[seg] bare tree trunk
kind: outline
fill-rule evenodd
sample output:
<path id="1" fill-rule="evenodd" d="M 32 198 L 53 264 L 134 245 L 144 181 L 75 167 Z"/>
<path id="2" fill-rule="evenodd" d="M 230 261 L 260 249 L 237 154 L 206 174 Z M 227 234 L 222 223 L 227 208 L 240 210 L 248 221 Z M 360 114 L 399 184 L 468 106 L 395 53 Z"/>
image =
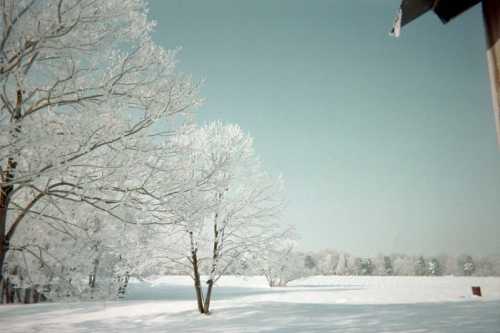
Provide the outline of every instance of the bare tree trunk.
<path id="1" fill-rule="evenodd" d="M 6 282 L 3 275 L 5 255 L 6 255 L 7 247 L 4 243 L 4 234 L 3 231 L 0 237 L 0 304 L 4 304 L 5 288 L 5 282 Z"/>
<path id="2" fill-rule="evenodd" d="M 7 164 L 4 171 L 1 167 L 0 170 L 0 282 L 3 286 L 3 294 L 5 291 L 5 287 L 8 287 L 8 283 L 1 283 L 5 277 L 3 275 L 5 259 L 9 246 L 9 239 L 7 236 L 7 213 L 10 202 L 10 197 L 11 193 L 14 189 L 12 182 L 15 175 L 15 171 L 17 167 L 17 163 L 14 158 L 10 157 L 7 160 Z M 20 89 L 17 90 L 16 106 L 11 121 L 17 124 L 14 129 L 14 133 L 11 133 L 14 139 L 19 134 L 21 129 L 19 124 L 21 117 L 21 110 L 23 97 Z M 4 297 L 0 297 L 0 304 L 3 303 Z"/>
<path id="3" fill-rule="evenodd" d="M 219 232 L 217 223 L 218 213 L 215 217 L 214 230 L 214 239 L 212 259 L 212 265 L 210 273 L 210 277 L 207 283 L 207 293 L 205 298 L 204 307 L 204 313 L 209 315 L 209 310 L 212 290 L 214 282 L 214 277 L 217 266 L 218 254 L 218 242 Z"/>
<path id="4" fill-rule="evenodd" d="M 31 302 L 32 291 L 32 287 L 29 287 L 25 289 L 24 300 L 23 304 L 30 304 Z"/>
<path id="5" fill-rule="evenodd" d="M 1 185 L 0 188 L 0 283 L 4 278 L 4 266 L 5 260 L 9 247 L 9 243 L 7 237 L 7 214 L 10 198 L 10 194 L 13 190 L 13 186 L 9 185 L 5 186 Z M 12 166 L 16 167 L 14 162 L 9 158 L 6 172 L 2 172 L 1 179 L 1 183 L 6 183 L 12 180 L 13 176 L 11 170 Z M 1 304 L 3 301 L 3 296 L 0 302 Z M 4 288 L 7 284 L 3 284 Z"/>
<path id="6" fill-rule="evenodd" d="M 118 297 L 121 298 L 125 297 L 127 287 L 128 287 L 129 276 L 129 272 L 127 271 L 123 277 L 119 277 L 119 280 Z"/>
<path id="7" fill-rule="evenodd" d="M 5 283 L 5 279 L 1 279 L 0 282 L 0 304 L 3 304 L 4 302 L 4 298 L 5 294 L 4 289 L 5 291 L 4 285 Z"/>
<path id="8" fill-rule="evenodd" d="M 6 170 L 2 172 L 1 176 L 0 191 L 0 266 L 0 280 L 3 276 L 3 266 L 4 262 L 9 246 L 7 236 L 7 215 L 8 207 L 10 203 L 10 195 L 13 190 L 13 185 L 9 184 L 13 179 L 14 175 L 13 173 L 18 164 L 12 159 L 10 157 L 7 162 Z"/>
<path id="9" fill-rule="evenodd" d="M 194 285 L 196 294 L 197 302 L 198 309 L 201 314 L 205 313 L 203 303 L 203 296 L 199 272 L 198 263 L 196 251 L 195 251 L 193 252 L 192 253 L 192 258 L 194 274 Z"/>
<path id="10" fill-rule="evenodd" d="M 2 280 L 2 303 L 8 304 L 13 303 L 14 303 L 15 297 L 15 293 L 14 288 L 13 288 L 9 278 L 7 277 Z"/>
<path id="11" fill-rule="evenodd" d="M 93 268 L 92 272 L 89 276 L 89 287 L 93 289 L 95 288 L 96 281 L 96 277 L 99 263 L 99 259 L 95 258 L 93 262 Z"/>
<path id="12" fill-rule="evenodd" d="M 214 226 L 213 230 L 214 234 L 214 239 L 212 257 L 212 263 L 209 280 L 207 282 L 207 291 L 204 304 L 204 313 L 209 315 L 209 310 L 211 297 L 214 281 L 215 274 L 217 267 L 217 262 L 219 258 L 219 228 L 218 224 L 219 216 L 219 211 L 217 210 L 214 217 Z M 218 192 L 217 197 L 219 203 L 222 198 L 223 194 Z M 222 244 L 222 238 L 221 241 Z"/>
<path id="13" fill-rule="evenodd" d="M 213 279 L 209 279 L 207 282 L 208 288 L 207 286 L 207 291 L 204 304 L 204 312 L 205 314 L 209 314 L 209 310 L 211 297 L 212 290 L 214 282 Z"/>
<path id="14" fill-rule="evenodd" d="M 89 279 L 90 295 L 91 299 L 93 299 L 95 287 L 96 285 L 96 277 L 99 263 L 99 259 L 95 258 L 93 262 L 93 267 L 92 271 L 89 275 Z"/>
<path id="15" fill-rule="evenodd" d="M 40 299 L 40 294 L 37 289 L 38 285 L 34 285 L 32 288 L 32 303 L 39 303 Z"/>
<path id="16" fill-rule="evenodd" d="M 191 245 L 191 261 L 193 268 L 194 282 L 194 286 L 196 294 L 197 304 L 199 312 L 203 314 L 204 313 L 203 300 L 203 296 L 199 272 L 199 267 L 197 253 L 197 249 L 195 246 L 192 232 L 189 232 Z"/>

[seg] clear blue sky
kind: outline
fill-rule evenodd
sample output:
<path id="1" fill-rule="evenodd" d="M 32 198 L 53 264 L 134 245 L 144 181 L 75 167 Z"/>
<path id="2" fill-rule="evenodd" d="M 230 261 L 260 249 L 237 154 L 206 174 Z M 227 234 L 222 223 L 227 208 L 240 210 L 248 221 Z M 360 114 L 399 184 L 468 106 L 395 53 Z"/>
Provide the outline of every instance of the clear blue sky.
<path id="1" fill-rule="evenodd" d="M 500 253 L 500 154 L 497 150 L 485 56 L 485 42 L 480 7 L 476 7 L 444 27 L 431 12 L 404 29 L 399 40 L 388 36 L 400 0 L 209 0 L 150 0 L 150 15 L 159 23 L 154 35 L 157 42 L 167 48 L 182 47 L 180 69 L 206 81 L 201 92 L 207 101 L 200 111 L 199 122 L 218 120 L 238 124 L 254 137 L 257 150 L 267 168 L 274 174 L 282 172 L 287 184 L 288 206 L 282 220 L 296 226 L 303 249 L 312 250 L 329 247 L 362 255 L 393 252 L 435 254 L 444 252 L 481 254 Z"/>

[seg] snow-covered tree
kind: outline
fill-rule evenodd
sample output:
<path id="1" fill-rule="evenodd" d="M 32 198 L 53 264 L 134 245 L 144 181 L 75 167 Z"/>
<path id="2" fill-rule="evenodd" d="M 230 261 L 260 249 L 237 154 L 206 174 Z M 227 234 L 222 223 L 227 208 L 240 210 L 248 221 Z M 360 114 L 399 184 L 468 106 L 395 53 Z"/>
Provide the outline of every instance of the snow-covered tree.
<path id="1" fill-rule="evenodd" d="M 426 275 L 427 269 L 425 260 L 423 256 L 420 256 L 414 259 L 414 275 L 421 276 Z"/>
<path id="2" fill-rule="evenodd" d="M 474 274 L 475 270 L 475 265 L 472 256 L 468 255 L 462 255 L 457 258 L 459 269 L 461 269 L 461 273 L 466 276 L 470 276 Z"/>
<path id="3" fill-rule="evenodd" d="M 329 249 L 328 249 L 321 251 L 318 255 L 318 263 L 317 265 L 320 272 L 324 275 L 332 275 L 335 273 L 335 269 L 337 266 L 339 258 L 339 255 L 337 251 Z"/>
<path id="4" fill-rule="evenodd" d="M 374 275 L 383 276 L 389 275 L 393 275 L 394 271 L 392 263 L 392 260 L 390 256 L 382 255 L 377 255 L 373 260 L 373 267 L 374 265 L 373 273 Z"/>
<path id="5" fill-rule="evenodd" d="M 300 254 L 293 251 L 297 242 L 292 239 L 284 238 L 282 239 L 277 239 L 267 246 L 261 253 L 257 254 L 254 261 L 259 268 L 257 271 L 265 276 L 270 287 L 282 287 L 286 286 L 288 282 L 303 276 L 304 272 L 302 268 L 303 258 Z"/>
<path id="6" fill-rule="evenodd" d="M 304 257 L 304 262 L 303 264 L 306 269 L 310 271 L 315 271 L 317 267 L 317 263 L 314 257 L 310 254 L 309 254 Z"/>
<path id="7" fill-rule="evenodd" d="M 477 258 L 476 261 L 474 274 L 478 276 L 491 276 L 495 275 L 495 267 L 494 263 L 495 261 L 493 256 L 486 256 L 488 257 Z"/>
<path id="8" fill-rule="evenodd" d="M 342 251 L 339 255 L 339 257 L 337 265 L 335 269 L 335 274 L 338 275 L 347 275 L 348 273 L 348 261 L 349 255 L 343 252 Z"/>
<path id="9" fill-rule="evenodd" d="M 433 259 L 428 260 L 427 265 L 427 275 L 436 276 L 441 275 L 441 267 L 439 261 L 435 258 L 431 258 Z"/>
<path id="10" fill-rule="evenodd" d="M 130 152 L 138 137 L 147 137 L 170 131 L 180 121 L 174 120 L 197 104 L 196 87 L 188 78 L 175 73 L 175 52 L 166 51 L 154 44 L 150 35 L 154 23 L 147 20 L 147 8 L 143 0 L 113 0 L 105 1 L 83 0 L 7 0 L 0 3 L 0 30 L 0 97 L 2 104 L 0 113 L 0 284 L 3 276 L 3 263 L 20 224 L 39 207 L 42 201 L 55 203 L 54 197 L 59 201 L 78 202 L 92 206 L 97 210 L 108 211 L 125 199 L 132 188 L 127 181 L 119 181 L 118 176 L 126 176 L 122 163 L 126 158 L 113 159 L 123 151 Z M 163 126 L 152 126 L 159 123 Z"/>
<path id="11" fill-rule="evenodd" d="M 372 259 L 368 258 L 360 258 L 359 263 L 359 274 L 362 275 L 372 275 L 372 274 L 374 270 L 374 265 Z"/>
<path id="12" fill-rule="evenodd" d="M 500 276 L 500 255 L 492 255 L 487 257 L 488 262 L 492 263 L 491 264 L 491 275 L 494 276 Z"/>
<path id="13" fill-rule="evenodd" d="M 7 260 L 7 266 L 10 271 L 12 267 L 21 267 L 24 273 L 18 274 L 18 278 L 23 278 L 23 284 L 13 281 L 12 273 L 8 275 L 10 282 L 15 283 L 17 288 L 36 290 L 50 300 L 101 299 L 117 298 L 130 269 L 127 250 L 140 233 L 141 229 L 136 225 L 130 225 L 111 219 L 108 215 L 93 211 L 88 207 L 76 204 L 65 206 L 65 219 L 54 218 L 55 214 L 50 213 L 50 205 L 46 211 L 48 214 L 35 218 L 29 217 L 20 227 L 20 231 L 11 246 Z"/>
<path id="14" fill-rule="evenodd" d="M 361 275 L 361 258 L 358 257 L 353 255 L 349 255 L 348 257 L 347 255 L 347 274 L 350 275 Z"/>
<path id="15" fill-rule="evenodd" d="M 404 275 L 402 276 L 410 275 L 414 275 L 415 270 L 414 265 L 414 263 L 411 257 L 402 255 L 394 255 L 392 261 L 394 271 L 394 275 Z"/>
<path id="16" fill-rule="evenodd" d="M 251 138 L 235 125 L 224 125 L 220 123 L 212 123 L 178 139 L 178 143 L 186 149 L 181 161 L 184 165 L 176 177 L 185 179 L 186 183 L 198 184 L 188 190 L 168 196 L 169 212 L 176 218 L 179 234 L 174 248 L 165 249 L 173 263 L 184 266 L 193 279 L 200 313 L 209 313 L 211 296 L 214 284 L 229 268 L 243 256 L 251 253 L 260 254 L 274 241 L 280 230 L 274 220 L 280 212 L 282 205 L 282 185 L 280 179 L 275 180 L 265 173 L 254 151 Z M 204 271 L 208 274 L 205 294 L 201 283 L 201 276 Z"/>
<path id="17" fill-rule="evenodd" d="M 443 270 L 444 274 L 451 275 L 461 275 L 460 270 L 458 266 L 458 262 L 456 257 L 451 255 L 448 255 L 443 258 L 442 262 Z"/>

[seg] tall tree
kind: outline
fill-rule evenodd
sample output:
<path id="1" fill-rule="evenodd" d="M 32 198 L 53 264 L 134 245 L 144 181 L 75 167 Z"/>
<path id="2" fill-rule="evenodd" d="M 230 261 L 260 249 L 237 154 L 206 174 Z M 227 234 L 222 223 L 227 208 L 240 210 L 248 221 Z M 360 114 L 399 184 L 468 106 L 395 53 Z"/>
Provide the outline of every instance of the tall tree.
<path id="1" fill-rule="evenodd" d="M 5 0 L 0 2 L 0 97 L 2 103 L 0 117 L 0 285 L 3 279 L 3 265 L 10 243 L 19 225 L 41 200 L 49 196 L 86 203 L 102 210 L 106 204 L 116 205 L 116 192 L 109 196 L 111 187 L 95 187 L 96 178 L 107 178 L 118 165 L 111 166 L 112 154 L 105 164 L 94 163 L 96 157 L 100 159 L 131 144 L 129 140 L 138 136 L 155 135 L 155 123 L 162 122 L 164 130 L 173 127 L 175 116 L 185 114 L 190 107 L 197 104 L 196 87 L 188 78 L 175 73 L 175 51 L 165 51 L 152 42 L 150 34 L 154 24 L 147 20 L 147 8 L 143 0 L 113 0 L 105 1 L 83 0 Z"/>
<path id="2" fill-rule="evenodd" d="M 177 256 L 174 248 L 167 251 L 176 262 L 185 265 L 193 279 L 197 298 L 198 309 L 200 313 L 209 314 L 213 288 L 216 282 L 227 270 L 233 264 L 243 256 L 252 253 L 261 256 L 267 244 L 273 241 L 280 232 L 277 224 L 274 220 L 280 212 L 282 205 L 282 185 L 280 179 L 274 180 L 263 171 L 261 164 L 254 151 L 251 138 L 237 126 L 212 123 L 183 138 L 179 137 L 179 142 L 190 148 L 188 153 L 183 154 L 186 165 L 183 169 L 186 182 L 193 182 L 198 185 L 189 190 L 170 196 L 170 206 L 178 221 L 178 229 L 184 236 L 176 242 Z M 206 288 L 202 286 L 202 273 L 207 273 Z"/>

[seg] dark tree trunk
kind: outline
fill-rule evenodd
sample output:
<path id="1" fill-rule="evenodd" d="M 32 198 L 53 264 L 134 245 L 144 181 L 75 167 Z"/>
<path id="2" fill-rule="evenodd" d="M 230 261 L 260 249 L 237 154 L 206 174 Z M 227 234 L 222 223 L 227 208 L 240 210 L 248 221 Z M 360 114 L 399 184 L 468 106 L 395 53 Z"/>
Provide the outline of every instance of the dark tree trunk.
<path id="1" fill-rule="evenodd" d="M 25 289 L 24 298 L 24 302 L 22 303 L 26 304 L 30 304 L 31 302 L 32 288 L 30 287 Z"/>
<path id="2" fill-rule="evenodd" d="M 211 279 L 207 281 L 207 291 L 204 304 L 204 312 L 205 314 L 209 314 L 210 303 L 213 284 L 214 283 L 212 279 Z"/>
<path id="3" fill-rule="evenodd" d="M 0 238 L 0 304 L 4 304 L 5 285 L 6 281 L 5 281 L 3 273 L 4 267 L 4 262 L 6 253 L 6 249 L 4 249 L 4 237 L 1 237 Z M 5 234 L 3 233 L 2 232 L 2 236 Z"/>
<path id="4" fill-rule="evenodd" d="M 93 299 L 93 294 L 95 289 L 96 283 L 96 277 L 99 263 L 99 259 L 94 259 L 93 264 L 93 269 L 91 274 L 89 274 L 89 284 L 91 295 L 91 299 Z"/>
<path id="5" fill-rule="evenodd" d="M 219 233 L 218 224 L 219 214 L 220 213 L 216 212 L 214 218 L 214 226 L 213 230 L 214 234 L 214 239 L 212 257 L 212 265 L 210 273 L 210 277 L 207 283 L 207 291 L 204 304 L 204 313 L 209 314 L 210 303 L 211 297 L 214 281 L 214 277 L 217 267 L 217 263 L 219 256 Z M 218 200 L 222 200 L 222 193 L 218 193 L 217 196 Z"/>
<path id="6" fill-rule="evenodd" d="M 9 237 L 7 237 L 7 213 L 10 202 L 10 197 L 11 193 L 14 189 L 12 182 L 15 176 L 15 171 L 17 167 L 17 162 L 12 156 L 7 159 L 7 164 L 0 174 L 0 285 L 3 285 L 2 292 L 3 293 L 5 292 L 5 287 L 8 287 L 8 283 L 2 283 L 4 276 L 3 274 L 4 270 L 5 257 L 9 248 Z M 23 99 L 23 93 L 19 88 L 16 93 L 16 106 L 11 121 L 15 123 L 16 125 L 13 132 L 11 135 L 14 139 L 18 136 L 21 130 L 20 121 L 22 116 L 21 111 Z M 0 304 L 4 301 L 3 295 L 0 299 Z"/>
<path id="7" fill-rule="evenodd" d="M 33 285 L 32 291 L 33 295 L 32 299 L 33 303 L 39 303 L 40 299 L 40 294 L 37 289 L 37 285 L 35 285 L 34 287 Z"/>
<path id="8" fill-rule="evenodd" d="M 15 299 L 15 291 L 8 277 L 6 277 L 2 282 L 2 303 L 8 304 L 13 303 L 14 303 Z"/>
<path id="9" fill-rule="evenodd" d="M 200 313 L 204 314 L 203 299 L 203 293 L 202 291 L 199 270 L 199 263 L 197 255 L 197 248 L 193 236 L 193 232 L 191 231 L 189 232 L 191 251 L 191 263 L 193 267 L 193 271 L 194 285 L 196 296 L 198 309 Z"/>
<path id="10" fill-rule="evenodd" d="M 4 288 L 1 288 L 5 291 L 6 283 L 1 283 L 4 279 L 4 266 L 5 260 L 9 247 L 9 243 L 7 237 L 7 230 L 6 226 L 7 220 L 7 213 L 9 202 L 9 196 L 13 189 L 13 186 L 0 186 L 0 284 L 2 284 Z M 10 172 L 6 171 L 2 176 L 2 182 L 9 181 L 10 177 Z M 0 300 L 0 304 L 2 303 L 4 298 L 2 297 Z"/>
<path id="11" fill-rule="evenodd" d="M 16 298 L 15 302 L 18 303 L 22 303 L 22 300 L 23 288 L 21 288 L 17 287 L 19 288 L 14 288 L 15 296 L 15 300 Z"/>
<path id="12" fill-rule="evenodd" d="M 8 279 L 4 278 L 0 281 L 0 304 L 2 304 L 6 303 L 7 296 L 7 292 L 6 287 L 7 280 Z"/>
<path id="13" fill-rule="evenodd" d="M 118 291 L 118 296 L 119 298 L 123 298 L 125 296 L 127 287 L 128 287 L 129 275 L 128 271 L 127 273 L 126 271 L 124 277 L 119 279 L 119 283 L 120 283 Z"/>
<path id="14" fill-rule="evenodd" d="M 201 314 L 205 313 L 203 303 L 203 294 L 201 286 L 198 263 L 197 255 L 196 251 L 192 251 L 192 260 L 194 276 L 194 285 L 196 294 L 197 302 L 198 309 Z"/>

